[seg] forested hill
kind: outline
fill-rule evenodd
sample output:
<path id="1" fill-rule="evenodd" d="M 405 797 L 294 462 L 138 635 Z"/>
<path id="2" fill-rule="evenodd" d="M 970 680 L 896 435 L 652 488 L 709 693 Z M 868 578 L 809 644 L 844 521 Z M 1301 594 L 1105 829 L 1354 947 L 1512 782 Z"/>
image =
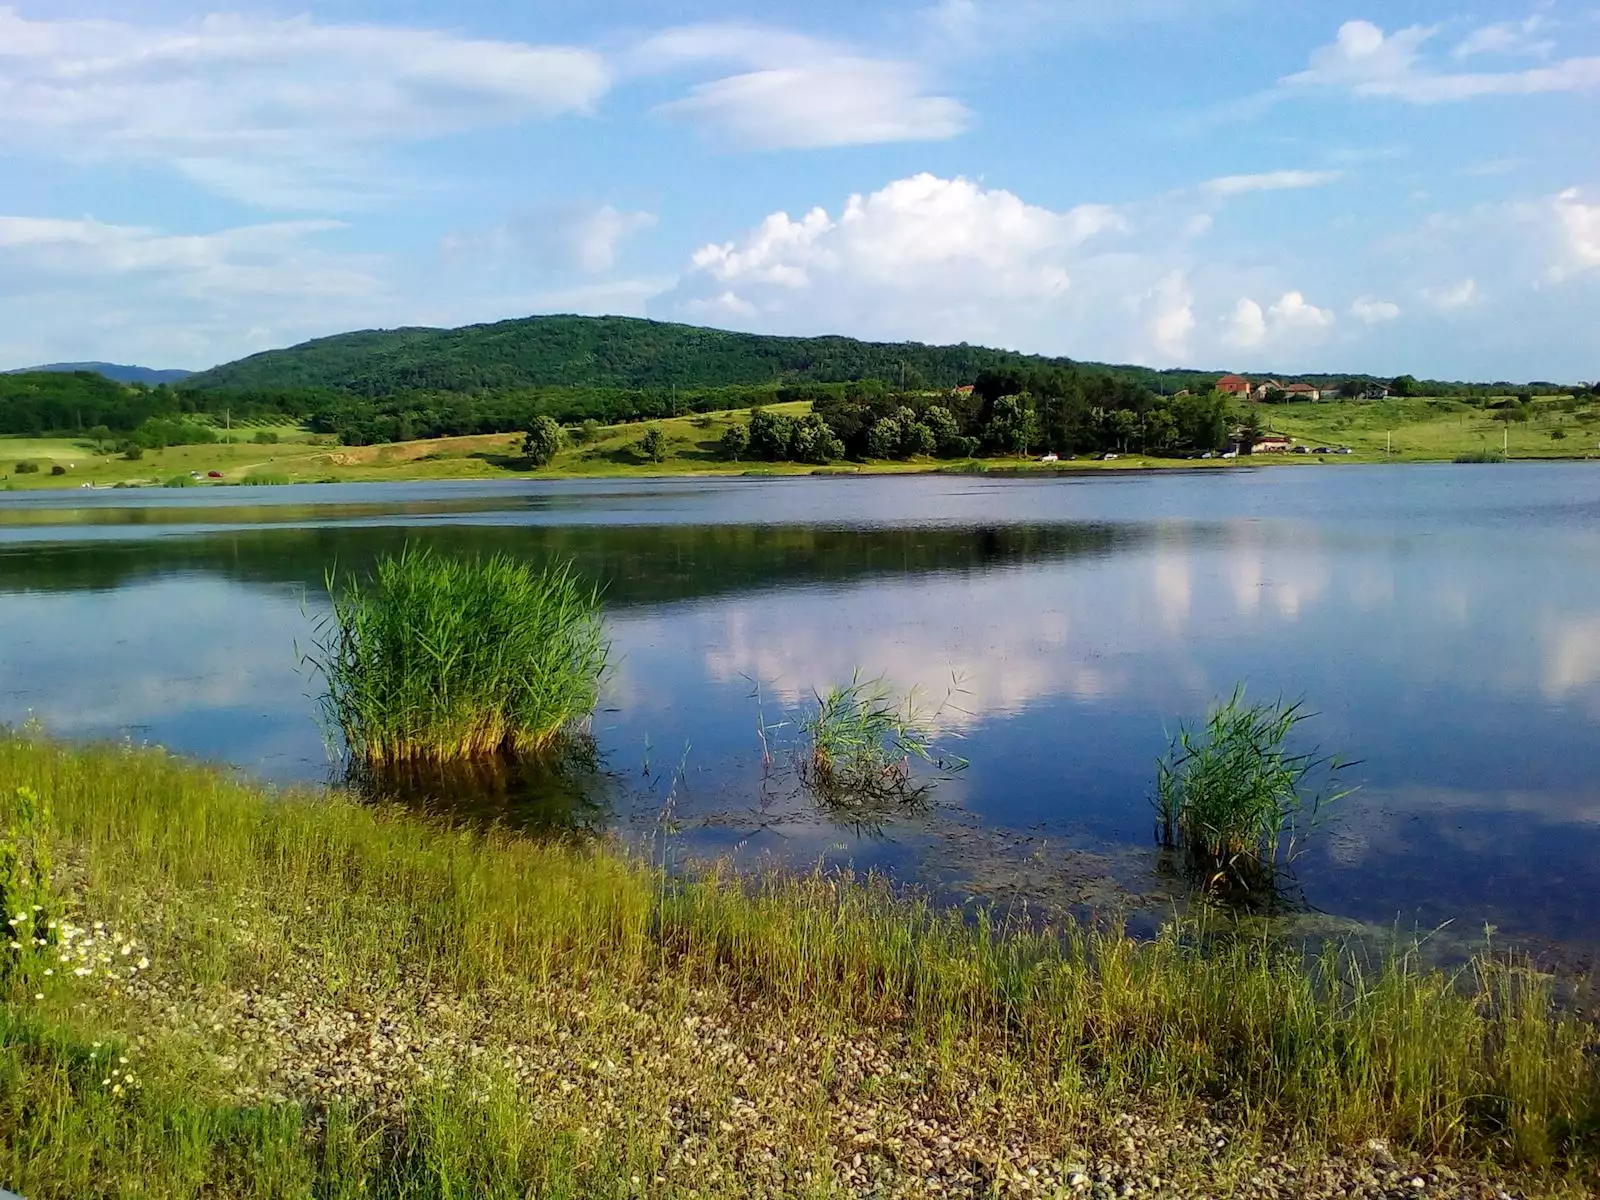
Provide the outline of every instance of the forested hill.
<path id="1" fill-rule="evenodd" d="M 541 316 L 449 330 L 417 328 L 349 333 L 257 355 L 192 376 L 184 386 L 255 391 L 330 387 L 356 396 L 385 397 L 417 392 L 474 392 L 556 387 L 693 389 L 880 380 L 897 387 L 943 389 L 971 383 L 980 373 L 1010 368 L 1073 365 L 1068 361 L 971 346 L 930 346 L 917 343 L 872 343 L 839 336 L 805 338 L 758 335 L 621 317 Z M 1192 386 L 1209 386 L 1216 376 L 1190 372 L 1162 373 L 1134 367 L 1108 369 L 1142 386 L 1169 392 Z"/>
<path id="2" fill-rule="evenodd" d="M 69 374 L 86 372 L 100 375 L 115 382 L 144 384 L 153 386 L 165 383 L 177 383 L 187 378 L 192 372 L 179 369 L 154 369 L 141 366 L 100 362 L 80 362 L 76 363 L 55 363 L 17 370 L 7 373 L 16 375 L 43 373 Z"/>

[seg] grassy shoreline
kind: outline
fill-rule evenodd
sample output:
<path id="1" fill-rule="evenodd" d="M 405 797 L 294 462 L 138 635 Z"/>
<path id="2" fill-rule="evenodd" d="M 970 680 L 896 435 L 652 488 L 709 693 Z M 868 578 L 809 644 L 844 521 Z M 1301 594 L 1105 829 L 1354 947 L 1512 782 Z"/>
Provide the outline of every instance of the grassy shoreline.
<path id="1" fill-rule="evenodd" d="M 1146 944 L 1109 929 L 997 930 L 896 897 L 872 881 L 819 876 L 751 881 L 709 870 L 673 879 L 611 845 L 559 845 L 447 828 L 317 791 L 278 793 L 151 749 L 67 746 L 19 733 L 0 735 L 0 801 L 27 787 L 49 803 L 59 914 L 105 950 L 86 975 L 11 970 L 0 1025 L 0 1183 L 28 1195 L 316 1196 L 1379 1195 L 1397 1189 L 1465 1194 L 1584 1195 L 1595 1185 L 1600 1092 L 1594 1027 L 1552 1007 L 1547 981 L 1516 966 L 1484 959 L 1457 977 L 1426 972 L 1403 958 L 1379 964 L 1177 927 Z M 119 1091 L 106 1057 L 127 1058 L 139 1082 Z"/>
<path id="2" fill-rule="evenodd" d="M 1526 423 L 1508 425 L 1462 402 L 1420 399 L 1374 403 L 1333 403 L 1254 406 L 1254 414 L 1263 425 L 1292 435 L 1308 447 L 1348 445 L 1350 456 L 1266 455 L 1228 461 L 1160 458 L 1127 453 L 1109 461 L 1085 458 L 1048 465 L 1029 459 L 839 463 L 827 468 L 785 463 L 726 462 L 718 456 L 718 442 L 729 425 L 747 420 L 745 412 L 710 413 L 655 422 L 664 435 L 665 461 L 653 462 L 638 447 L 646 426 L 627 424 L 600 428 L 591 442 L 567 447 L 545 468 L 529 472 L 520 465 L 521 435 L 497 434 L 358 447 L 338 446 L 291 427 L 272 430 L 280 442 L 267 446 L 246 441 L 152 451 L 136 462 L 95 453 L 90 443 L 68 439 L 0 439 L 0 470 L 6 488 L 18 490 L 126 486 L 161 486 L 182 479 L 202 487 L 254 483 L 349 482 L 469 479 L 533 479 L 963 472 L 1049 476 L 1107 471 L 1237 468 L 1243 466 L 1339 465 L 1360 462 L 1452 462 L 1460 457 L 1493 453 L 1508 444 L 1512 461 L 1581 461 L 1599 456 L 1600 427 L 1589 423 L 1592 413 L 1566 413 L 1547 406 Z M 772 405 L 774 411 L 801 416 L 809 404 Z M 18 474 L 16 464 L 27 460 L 42 469 Z M 51 475 L 54 463 L 67 469 L 64 475 Z"/>

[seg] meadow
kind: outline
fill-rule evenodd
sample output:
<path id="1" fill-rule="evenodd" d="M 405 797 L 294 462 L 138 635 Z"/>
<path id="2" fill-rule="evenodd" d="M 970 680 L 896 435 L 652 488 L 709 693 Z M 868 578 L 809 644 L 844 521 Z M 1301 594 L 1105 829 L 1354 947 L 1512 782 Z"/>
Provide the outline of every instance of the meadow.
<path id="1" fill-rule="evenodd" d="M 530 472 L 521 461 L 521 435 L 501 434 L 431 439 L 367 446 L 341 446 L 292 426 L 235 429 L 230 442 L 147 451 L 137 462 L 97 452 L 90 443 L 67 438 L 0 438 L 0 487 L 160 486 L 192 473 L 220 472 L 221 480 L 193 480 L 203 486 L 249 482 L 326 482 L 770 473 L 799 474 L 834 471 L 899 473 L 934 470 L 1001 470 L 1046 471 L 1121 470 L 1179 466 L 1222 469 L 1235 463 L 1124 454 L 1113 460 L 1081 459 L 1045 466 L 1035 458 L 855 463 L 842 461 L 824 469 L 796 463 L 728 462 L 719 455 L 719 441 L 728 426 L 748 420 L 747 412 L 731 411 L 670 418 L 651 423 L 663 433 L 665 453 L 657 462 L 641 449 L 646 423 L 594 426 L 587 438 L 579 432 L 546 468 Z M 1374 402 L 1333 402 L 1251 406 L 1264 428 L 1288 434 L 1309 446 L 1350 447 L 1352 455 L 1329 457 L 1328 463 L 1387 461 L 1448 461 L 1508 448 L 1511 459 L 1586 458 L 1600 453 L 1600 428 L 1592 408 L 1554 399 L 1537 401 L 1527 422 L 1502 422 L 1489 411 L 1457 400 L 1420 398 Z M 808 402 L 772 405 L 770 410 L 799 418 L 810 410 Z M 1323 456 L 1273 455 L 1269 461 L 1307 465 Z M 263 445 L 251 440 L 261 431 L 278 436 L 277 444 Z M 19 462 L 38 462 L 40 471 L 18 474 Z M 68 468 L 63 476 L 49 473 L 56 462 Z"/>

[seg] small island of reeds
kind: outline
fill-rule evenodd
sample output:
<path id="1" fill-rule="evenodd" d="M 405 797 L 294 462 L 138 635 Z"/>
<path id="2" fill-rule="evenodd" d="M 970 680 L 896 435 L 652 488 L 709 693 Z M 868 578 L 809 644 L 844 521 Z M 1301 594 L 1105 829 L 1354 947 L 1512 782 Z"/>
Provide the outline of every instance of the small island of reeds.
<path id="1" fill-rule="evenodd" d="M 379 561 L 372 579 L 330 577 L 331 612 L 319 623 L 316 648 L 307 658 L 326 680 L 325 712 L 330 724 L 342 733 L 353 765 L 372 769 L 538 754 L 593 711 L 608 652 L 599 595 L 562 563 L 538 568 L 503 554 L 481 559 L 450 558 L 425 549 L 410 548 Z"/>

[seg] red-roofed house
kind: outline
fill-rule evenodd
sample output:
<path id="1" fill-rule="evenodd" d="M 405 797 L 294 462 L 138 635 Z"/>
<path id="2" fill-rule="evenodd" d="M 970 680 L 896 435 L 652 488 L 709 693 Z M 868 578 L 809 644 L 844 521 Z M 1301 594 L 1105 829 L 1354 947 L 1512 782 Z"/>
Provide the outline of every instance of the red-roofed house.
<path id="1" fill-rule="evenodd" d="M 1237 396 L 1247 396 L 1251 394 L 1252 386 L 1249 380 L 1237 375 L 1226 375 L 1216 383 L 1216 390 L 1225 394 Z"/>
<path id="2" fill-rule="evenodd" d="M 1283 389 L 1292 400 L 1300 400 L 1318 401 L 1321 397 L 1321 391 L 1314 386 L 1301 382 L 1295 382 Z"/>

